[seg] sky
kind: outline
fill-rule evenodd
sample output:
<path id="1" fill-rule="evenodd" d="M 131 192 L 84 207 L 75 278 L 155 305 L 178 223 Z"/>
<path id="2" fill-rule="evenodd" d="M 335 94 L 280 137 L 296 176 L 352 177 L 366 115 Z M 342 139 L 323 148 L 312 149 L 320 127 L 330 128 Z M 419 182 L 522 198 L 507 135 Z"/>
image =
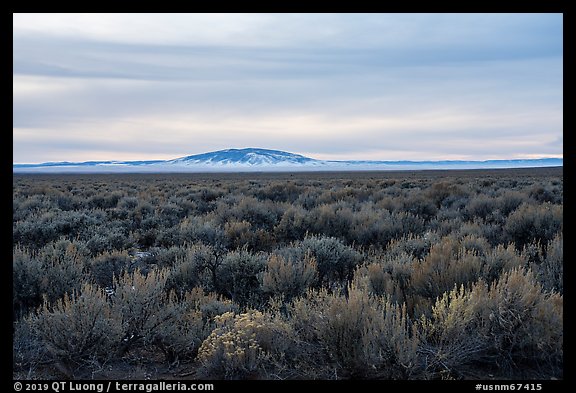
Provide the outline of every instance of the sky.
<path id="1" fill-rule="evenodd" d="M 563 14 L 28 14 L 13 14 L 13 163 L 60 161 L 167 159 L 222 149 L 252 147 L 282 150 L 320 159 L 427 160 L 461 159 L 470 160 L 563 157 Z"/>

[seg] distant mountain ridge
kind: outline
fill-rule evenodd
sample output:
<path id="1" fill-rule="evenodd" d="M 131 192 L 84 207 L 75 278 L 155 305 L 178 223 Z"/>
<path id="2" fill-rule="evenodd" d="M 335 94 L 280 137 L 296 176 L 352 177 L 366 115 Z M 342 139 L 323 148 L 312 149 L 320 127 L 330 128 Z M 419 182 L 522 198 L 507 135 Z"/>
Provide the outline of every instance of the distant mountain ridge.
<path id="1" fill-rule="evenodd" d="M 317 160 L 300 155 L 276 150 L 252 148 L 246 148 L 244 149 L 229 149 L 189 156 L 167 161 L 170 163 L 177 164 L 219 163 L 217 164 L 238 164 L 261 165 L 282 163 L 301 164 L 319 160 Z"/>
<path id="2" fill-rule="evenodd" d="M 563 158 L 557 158 L 470 161 L 460 160 L 425 161 L 412 161 L 408 160 L 396 161 L 352 160 L 320 160 L 284 151 L 256 148 L 222 150 L 187 156 L 169 160 L 112 161 L 62 162 L 50 162 L 38 164 L 13 164 L 13 172 L 19 173 L 28 172 L 73 173 L 90 172 L 95 173 L 128 172 L 229 172 L 252 171 L 306 171 L 357 170 L 462 169 L 537 167 L 563 166 Z"/>

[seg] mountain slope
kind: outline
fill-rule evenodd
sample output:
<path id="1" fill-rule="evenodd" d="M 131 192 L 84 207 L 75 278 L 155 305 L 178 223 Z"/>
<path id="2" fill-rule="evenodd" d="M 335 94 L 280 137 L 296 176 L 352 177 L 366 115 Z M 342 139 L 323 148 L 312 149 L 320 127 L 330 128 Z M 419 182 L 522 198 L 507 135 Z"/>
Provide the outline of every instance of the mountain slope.
<path id="1" fill-rule="evenodd" d="M 13 172 L 21 173 L 26 172 L 76 173 L 121 172 L 127 173 L 132 172 L 227 172 L 250 171 L 278 171 L 351 170 L 408 170 L 441 169 L 509 168 L 555 166 L 563 166 L 563 159 L 553 158 L 510 160 L 458 161 L 371 161 L 367 160 L 351 161 L 319 160 L 292 153 L 282 151 L 256 148 L 247 148 L 243 149 L 229 149 L 182 157 L 170 160 L 114 161 L 62 162 L 53 162 L 38 164 L 13 164 Z"/>
<path id="2" fill-rule="evenodd" d="M 275 150 L 252 148 L 247 148 L 243 149 L 229 149 L 189 156 L 167 161 L 167 163 L 174 164 L 194 165 L 199 164 L 236 165 L 240 164 L 251 165 L 267 165 L 290 164 L 300 164 L 318 161 L 301 155 Z"/>

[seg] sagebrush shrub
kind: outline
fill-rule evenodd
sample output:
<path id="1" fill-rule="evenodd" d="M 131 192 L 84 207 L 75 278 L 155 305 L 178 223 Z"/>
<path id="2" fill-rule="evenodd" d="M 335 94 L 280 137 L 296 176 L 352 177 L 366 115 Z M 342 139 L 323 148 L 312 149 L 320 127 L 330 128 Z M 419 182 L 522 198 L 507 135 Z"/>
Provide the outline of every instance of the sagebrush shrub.
<path id="1" fill-rule="evenodd" d="M 504 216 L 508 216 L 511 213 L 517 208 L 524 202 L 526 202 L 527 197 L 526 199 L 525 195 L 517 191 L 507 190 L 501 196 L 497 198 L 498 203 L 498 207 L 501 212 Z"/>
<path id="2" fill-rule="evenodd" d="M 41 340 L 51 358 L 72 363 L 88 363 L 94 361 L 103 362 L 113 357 L 118 349 L 122 336 L 122 328 L 111 307 L 106 295 L 103 290 L 90 284 L 83 284 L 80 291 L 65 295 L 52 306 L 46 301 L 38 312 L 32 316 L 31 323 L 36 336 Z"/>
<path id="3" fill-rule="evenodd" d="M 467 193 L 457 184 L 450 183 L 445 181 L 435 183 L 427 190 L 426 195 L 434 202 L 437 207 L 441 207 L 448 200 L 452 197 L 462 197 L 467 196 Z"/>
<path id="4" fill-rule="evenodd" d="M 302 260 L 287 260 L 281 256 L 272 254 L 268 259 L 266 263 L 266 269 L 262 277 L 262 287 L 263 291 L 273 296 L 278 295 L 285 297 L 286 300 L 290 300 L 295 297 L 302 295 L 307 289 L 314 285 L 317 275 L 317 266 L 315 258 L 306 254 Z"/>
<path id="5" fill-rule="evenodd" d="M 309 230 L 309 221 L 307 217 L 307 211 L 299 205 L 288 207 L 284 212 L 279 222 L 274 229 L 275 237 L 285 242 L 289 242 L 303 239 Z"/>
<path id="6" fill-rule="evenodd" d="M 280 184 L 272 184 L 257 191 L 255 194 L 258 198 L 263 199 L 268 199 L 275 202 L 288 202 L 293 203 L 299 196 L 303 189 L 303 188 L 291 182 Z"/>
<path id="7" fill-rule="evenodd" d="M 433 299 L 451 289 L 455 285 L 466 284 L 470 284 L 474 282 L 480 277 L 482 269 L 482 261 L 476 252 L 466 250 L 462 247 L 461 243 L 454 239 L 447 237 L 432 247 L 428 255 L 419 263 L 414 266 L 414 272 L 412 276 L 411 287 L 418 294 Z"/>
<path id="8" fill-rule="evenodd" d="M 86 258 L 74 243 L 67 241 L 62 241 L 46 245 L 38 254 L 44 266 L 43 290 L 49 301 L 53 302 L 61 297 L 65 294 L 79 289 L 85 277 L 85 266 Z"/>
<path id="9" fill-rule="evenodd" d="M 404 254 L 402 253 L 407 253 L 417 259 L 423 259 L 428 253 L 433 243 L 438 243 L 439 237 L 435 232 L 428 232 L 419 236 L 411 234 L 402 238 L 391 241 L 386 248 L 386 254 L 390 256 L 396 256 Z"/>
<path id="10" fill-rule="evenodd" d="M 354 276 L 354 282 L 358 282 L 365 281 L 367 289 L 373 294 L 380 296 L 385 296 L 395 302 L 401 304 L 408 300 L 407 296 L 412 292 L 410 287 L 411 283 L 411 278 L 414 271 L 414 267 L 418 262 L 415 258 L 403 251 L 387 254 L 382 258 L 374 258 L 372 263 L 370 263 L 357 269 Z"/>
<path id="11" fill-rule="evenodd" d="M 149 249 L 151 256 L 149 257 L 150 261 L 156 265 L 161 268 L 171 268 L 176 265 L 178 260 L 182 260 L 186 257 L 188 249 L 187 247 L 177 246 L 170 246 L 166 248 L 161 247 L 157 247 Z"/>
<path id="12" fill-rule="evenodd" d="M 546 290 L 552 290 L 563 294 L 563 237 L 560 232 L 555 238 L 550 241 L 546 247 L 546 256 L 540 264 L 530 263 L 531 267 L 536 273 L 541 283 Z"/>
<path id="13" fill-rule="evenodd" d="M 14 311 L 19 313 L 40 305 L 43 295 L 50 302 L 54 302 L 65 294 L 79 290 L 82 282 L 85 277 L 85 269 L 86 257 L 76 244 L 66 240 L 61 240 L 48 244 L 34 253 L 27 249 L 17 248 L 13 250 L 13 299 Z"/>
<path id="14" fill-rule="evenodd" d="M 536 185 L 531 188 L 529 192 L 529 196 L 539 202 L 545 202 L 556 203 L 561 202 L 561 198 L 558 194 L 558 188 L 554 187 L 540 185 Z"/>
<path id="15" fill-rule="evenodd" d="M 346 238 L 352 225 L 353 213 L 351 209 L 342 202 L 327 204 L 323 204 L 312 209 L 307 215 L 307 225 L 310 232 L 317 234 L 322 234 L 329 237 L 342 238 Z"/>
<path id="16" fill-rule="evenodd" d="M 229 246 L 225 232 L 217 223 L 212 220 L 207 221 L 201 218 L 195 217 L 189 217 L 180 222 L 180 230 L 184 241 L 192 243 L 199 242 L 209 245 L 217 249 L 225 249 Z"/>
<path id="17" fill-rule="evenodd" d="M 259 201 L 255 198 L 249 196 L 242 198 L 238 204 L 230 208 L 229 214 L 238 221 L 246 221 L 256 228 L 260 228 L 270 230 L 275 226 L 282 215 L 282 212 L 278 205 L 270 201 Z"/>
<path id="18" fill-rule="evenodd" d="M 470 199 L 465 209 L 466 217 L 471 220 L 475 217 L 483 219 L 487 219 L 493 212 L 497 206 L 497 202 L 495 199 L 485 195 L 480 194 Z"/>
<path id="19" fill-rule="evenodd" d="M 203 285 L 214 291 L 217 280 L 216 273 L 221 262 L 221 258 L 211 247 L 201 244 L 196 244 L 184 249 L 180 249 L 183 253 L 175 258 L 174 266 L 170 271 L 166 284 L 167 290 L 173 290 L 180 294 L 189 291 L 198 286 Z"/>
<path id="20" fill-rule="evenodd" d="M 327 284 L 331 282 L 351 279 L 353 274 L 354 268 L 361 262 L 361 255 L 354 249 L 344 244 L 338 239 L 331 237 L 323 237 L 309 236 L 302 241 L 295 243 L 293 247 L 284 251 L 286 258 L 290 260 L 303 260 L 307 254 L 314 258 L 316 261 L 318 273 L 318 284 Z"/>
<path id="21" fill-rule="evenodd" d="M 112 285 L 114 277 L 120 276 L 124 271 L 128 270 L 131 263 L 131 259 L 127 252 L 122 252 L 114 251 L 110 253 L 105 252 L 97 256 L 90 261 L 89 269 L 95 283 L 102 287 L 108 287 Z"/>
<path id="22" fill-rule="evenodd" d="M 23 314 L 30 309 L 39 306 L 42 301 L 43 285 L 44 275 L 43 264 L 38 259 L 33 257 L 28 251 L 20 248 L 13 249 L 12 282 L 13 295 L 12 300 L 15 317 Z"/>
<path id="23" fill-rule="evenodd" d="M 161 324 L 170 323 L 161 313 L 168 300 L 168 295 L 165 290 L 166 281 L 169 274 L 167 270 L 152 271 L 148 275 L 144 275 L 137 269 L 134 273 L 125 272 L 114 280 L 114 297 L 112 303 L 113 312 L 121 324 L 124 338 L 123 345 L 123 352 L 139 344 L 144 346 L 153 339 L 156 329 L 162 328 Z"/>
<path id="24" fill-rule="evenodd" d="M 39 335 L 35 332 L 33 324 L 34 317 L 26 316 L 14 323 L 13 328 L 12 355 L 14 371 L 28 371 L 28 376 L 51 357 L 47 354 L 47 350 Z"/>
<path id="25" fill-rule="evenodd" d="M 541 205 L 536 205 L 523 204 L 508 217 L 504 228 L 509 240 L 515 243 L 518 249 L 521 249 L 528 244 L 532 242 L 537 242 L 544 244 L 553 239 L 558 232 L 562 230 L 563 220 L 563 207 L 560 205 L 554 205 L 549 203 L 545 203 Z"/>
<path id="26" fill-rule="evenodd" d="M 167 360 L 171 362 L 176 360 L 191 359 L 195 358 L 202 343 L 216 326 L 215 318 L 219 315 L 238 309 L 233 303 L 220 298 L 214 294 L 205 294 L 201 288 L 195 288 L 181 297 L 177 296 L 174 292 L 170 294 L 163 307 L 158 311 L 159 315 L 156 329 L 152 332 L 149 340 L 153 345 L 161 350 Z"/>
<path id="27" fill-rule="evenodd" d="M 251 224 L 247 221 L 230 221 L 225 223 L 224 228 L 225 234 L 227 238 L 226 244 L 229 244 L 230 248 L 233 249 L 241 248 L 247 245 L 251 245 L 254 246 Z"/>
<path id="28" fill-rule="evenodd" d="M 363 206 L 363 209 L 356 213 L 350 229 L 349 240 L 356 243 L 367 246 L 385 247 L 390 241 L 410 235 L 420 235 L 423 231 L 425 224 L 424 219 L 407 212 L 393 212 L 391 213 L 386 210 L 375 210 L 369 206 Z"/>
<path id="29" fill-rule="evenodd" d="M 435 216 L 438 210 L 437 206 L 435 205 L 434 201 L 421 194 L 416 195 L 411 197 L 403 200 L 404 206 L 405 211 L 419 217 L 429 220 Z"/>
<path id="30" fill-rule="evenodd" d="M 505 247 L 501 244 L 496 247 L 488 251 L 485 257 L 485 263 L 482 269 L 482 277 L 488 284 L 500 277 L 502 273 L 517 268 L 523 267 L 527 264 L 527 260 L 520 255 L 512 244 Z"/>
<path id="31" fill-rule="evenodd" d="M 554 293 L 544 293 L 530 270 L 514 269 L 506 273 L 489 287 L 482 280 L 466 290 L 462 285 L 445 294 L 435 302 L 430 319 L 423 316 L 421 323 L 423 334 L 422 352 L 429 355 L 428 371 L 439 373 L 446 372 L 456 376 L 465 371 L 468 364 L 481 364 L 494 369 L 503 368 L 519 368 L 523 365 L 529 365 L 557 370 L 557 365 L 562 363 L 563 354 L 562 303 L 562 296 Z"/>
<path id="32" fill-rule="evenodd" d="M 261 300 L 261 285 L 259 277 L 266 267 L 263 255 L 249 253 L 244 250 L 229 253 L 223 258 L 222 265 L 218 268 L 217 287 L 218 292 L 228 297 L 233 301 L 243 306 L 251 306 L 258 305 Z"/>
<path id="33" fill-rule="evenodd" d="M 311 367 L 310 362 L 318 362 L 328 368 L 338 368 L 338 374 L 344 377 L 363 377 L 402 378 L 408 376 L 416 365 L 417 338 L 412 334 L 405 308 L 389 302 L 383 298 L 370 295 L 366 288 L 351 286 L 348 290 L 348 296 L 344 297 L 337 294 L 330 294 L 324 290 L 308 292 L 306 297 L 297 299 L 291 307 L 291 322 L 300 339 L 308 344 L 308 352 L 300 353 L 301 361 Z"/>

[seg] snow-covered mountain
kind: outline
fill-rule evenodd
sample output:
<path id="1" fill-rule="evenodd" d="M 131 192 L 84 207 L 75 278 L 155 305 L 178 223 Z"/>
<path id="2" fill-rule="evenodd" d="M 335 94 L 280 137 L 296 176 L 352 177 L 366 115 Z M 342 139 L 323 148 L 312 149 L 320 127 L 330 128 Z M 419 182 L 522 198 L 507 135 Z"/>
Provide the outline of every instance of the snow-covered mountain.
<path id="1" fill-rule="evenodd" d="M 126 173 L 143 172 L 151 173 L 158 172 L 233 172 L 256 171 L 324 171 L 347 170 L 409 170 L 442 169 L 506 168 L 563 166 L 563 159 L 559 158 L 526 159 L 518 160 L 456 161 L 371 161 L 367 160 L 353 161 L 319 160 L 292 153 L 282 151 L 254 148 L 244 149 L 229 149 L 182 157 L 170 160 L 128 161 L 51 162 L 38 164 L 13 164 L 13 172 L 18 173 L 99 173 L 122 172 Z"/>
<path id="2" fill-rule="evenodd" d="M 274 150 L 251 148 L 244 149 L 229 149 L 189 156 L 167 161 L 165 162 L 169 164 L 191 166 L 200 165 L 231 166 L 264 166 L 295 165 L 310 164 L 320 161 L 297 154 Z"/>

